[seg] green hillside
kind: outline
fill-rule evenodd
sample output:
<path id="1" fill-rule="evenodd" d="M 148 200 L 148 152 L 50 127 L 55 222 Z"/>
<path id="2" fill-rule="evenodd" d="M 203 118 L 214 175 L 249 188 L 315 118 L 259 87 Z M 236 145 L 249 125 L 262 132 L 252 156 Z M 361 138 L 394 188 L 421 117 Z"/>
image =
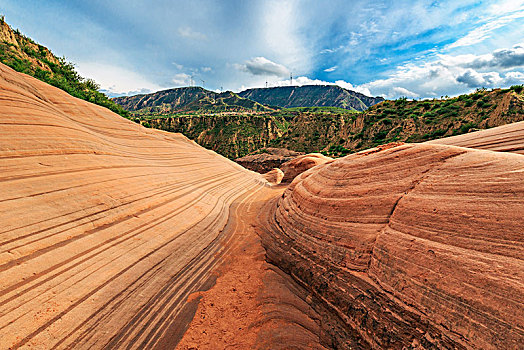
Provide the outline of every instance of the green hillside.
<path id="1" fill-rule="evenodd" d="M 275 110 L 259 103 L 241 97 L 237 94 L 230 91 L 218 93 L 203 89 L 202 87 L 182 87 L 159 91 L 154 93 L 120 97 L 114 98 L 113 101 L 117 103 L 127 110 L 133 112 L 134 116 L 170 115 L 174 114 L 201 113 L 236 112 L 249 112 L 270 111 Z"/>
<path id="2" fill-rule="evenodd" d="M 67 62 L 65 58 L 56 57 L 49 49 L 36 43 L 31 39 L 21 34 L 19 30 L 13 30 L 0 16 L 0 62 L 3 63 L 17 71 L 27 74 L 63 90 L 76 97 L 105 107 L 125 117 L 130 117 L 129 113 L 121 107 L 113 102 L 104 94 L 99 92 L 99 85 L 91 79 L 84 79 L 76 72 L 72 63 Z"/>
<path id="3" fill-rule="evenodd" d="M 410 142 L 421 142 L 432 139 L 461 134 L 480 129 L 484 129 L 524 120 L 524 94 L 522 86 L 515 86 L 510 89 L 479 90 L 471 94 L 440 100 L 410 101 L 403 99 L 382 102 L 363 112 L 358 112 L 332 107 L 285 108 L 277 111 L 256 113 L 197 113 L 162 115 L 144 115 L 139 117 L 144 125 L 170 131 L 183 133 L 205 147 L 212 149 L 225 156 L 233 159 L 247 154 L 267 146 L 283 148 L 301 152 L 320 152 L 332 156 L 341 156 L 381 144 L 397 141 Z"/>
<path id="4" fill-rule="evenodd" d="M 522 86 L 515 86 L 509 89 L 479 90 L 471 94 L 440 100 L 409 101 L 405 99 L 381 102 L 362 113 L 347 116 L 333 115 L 321 115 L 314 113 L 301 113 L 289 122 L 289 128 L 285 134 L 271 142 L 271 146 L 288 148 L 293 150 L 306 152 L 319 151 L 332 156 L 339 156 L 394 141 L 411 142 L 421 142 L 437 138 L 461 134 L 476 130 L 484 129 L 524 120 L 524 95 Z"/>

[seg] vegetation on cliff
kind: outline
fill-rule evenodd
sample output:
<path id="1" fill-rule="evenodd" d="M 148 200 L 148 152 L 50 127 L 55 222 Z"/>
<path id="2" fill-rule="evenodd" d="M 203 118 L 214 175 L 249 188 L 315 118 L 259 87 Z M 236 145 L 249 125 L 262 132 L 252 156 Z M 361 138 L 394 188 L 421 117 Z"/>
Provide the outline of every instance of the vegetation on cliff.
<path id="1" fill-rule="evenodd" d="M 238 114 L 198 115 L 184 115 L 160 117 L 139 121 L 145 126 L 173 132 L 179 132 L 192 139 L 206 148 L 211 149 L 231 159 L 241 157 L 255 150 L 268 146 L 269 142 L 282 136 L 287 129 L 288 123 L 282 116 L 276 115 L 245 113 Z"/>
<path id="2" fill-rule="evenodd" d="M 98 91 L 100 87 L 95 81 L 81 77 L 76 71 L 73 64 L 62 58 L 55 56 L 48 48 L 36 43 L 31 39 L 21 34 L 18 29 L 14 30 L 6 23 L 3 17 L 0 17 L 0 62 L 5 64 L 10 67 L 19 72 L 27 74 L 65 91 L 73 96 L 105 107 L 125 117 L 129 117 L 129 112 L 124 109 L 119 105 L 110 100 L 106 95 Z"/>
<path id="3" fill-rule="evenodd" d="M 488 128 L 524 120 L 524 91 L 522 86 L 514 86 L 508 89 L 497 89 L 490 91 L 481 89 L 471 94 L 452 98 L 417 101 L 412 101 L 402 98 L 397 100 L 385 101 L 370 108 L 364 112 L 354 112 L 343 109 L 330 107 L 290 108 L 271 112 L 249 113 L 197 113 L 161 115 L 140 115 L 138 121 L 147 126 L 175 132 L 181 132 L 205 147 L 210 148 L 230 158 L 241 157 L 263 147 L 279 147 L 301 152 L 320 152 L 326 155 L 337 157 L 386 143 L 399 141 L 410 142 L 421 142 L 442 137 L 463 134 L 471 131 Z"/>
<path id="4" fill-rule="evenodd" d="M 343 156 L 356 151 L 395 141 L 412 142 L 421 142 L 442 137 L 462 134 L 472 131 L 484 129 L 524 120 L 524 93 L 521 85 L 505 89 L 495 89 L 491 91 L 480 89 L 473 93 L 452 98 L 416 101 L 411 101 L 404 98 L 380 103 L 361 113 L 349 115 L 303 113 L 290 120 L 288 131 L 283 135 L 269 143 L 275 147 L 282 147 L 305 152 L 319 151 L 330 156 Z"/>

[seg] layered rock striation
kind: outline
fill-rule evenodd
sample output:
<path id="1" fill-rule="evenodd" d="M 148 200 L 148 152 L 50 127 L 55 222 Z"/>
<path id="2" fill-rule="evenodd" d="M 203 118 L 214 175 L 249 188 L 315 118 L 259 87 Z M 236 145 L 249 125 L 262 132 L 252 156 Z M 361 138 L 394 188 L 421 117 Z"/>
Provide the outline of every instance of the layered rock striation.
<path id="1" fill-rule="evenodd" d="M 268 218 L 267 229 L 262 236 L 269 260 L 289 273 L 312 293 L 312 298 L 320 301 L 315 307 L 323 315 L 322 326 L 326 344 L 335 348 L 416 349 L 450 348 L 521 349 L 524 339 L 524 263 L 522 254 L 524 246 L 524 157 L 516 154 L 480 151 L 450 146 L 419 144 L 406 144 L 373 152 L 358 153 L 319 166 L 298 176 L 275 204 Z"/>
<path id="2" fill-rule="evenodd" d="M 199 146 L 182 135 L 146 129 L 103 108 L 73 97 L 63 91 L 0 64 L 0 251 L 0 348 L 173 348 L 181 337 L 197 305 L 186 301 L 189 294 L 209 287 L 214 281 L 213 271 L 227 247 L 224 227 L 229 219 L 231 202 L 259 189 L 263 180 L 237 164 Z"/>
<path id="3" fill-rule="evenodd" d="M 428 144 L 444 144 L 479 149 L 484 149 L 502 152 L 509 152 L 521 154 L 524 154 L 524 121 L 500 126 L 493 128 L 445 138 L 429 141 Z"/>

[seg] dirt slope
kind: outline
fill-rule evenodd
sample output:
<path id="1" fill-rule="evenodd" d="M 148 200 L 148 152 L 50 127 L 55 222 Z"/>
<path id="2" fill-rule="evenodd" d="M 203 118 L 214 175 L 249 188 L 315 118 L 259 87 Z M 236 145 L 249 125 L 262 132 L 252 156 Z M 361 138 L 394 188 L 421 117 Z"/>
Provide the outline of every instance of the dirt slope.
<path id="1" fill-rule="evenodd" d="M 30 347 L 35 348 L 170 348 L 179 340 L 196 307 L 196 303 L 185 303 L 190 292 L 208 288 L 214 280 L 212 270 L 221 259 L 225 246 L 220 243 L 227 238 L 222 230 L 228 220 L 230 204 L 241 195 L 256 191 L 261 187 L 259 178 L 231 161 L 198 146 L 181 135 L 146 129 L 103 108 L 72 97 L 64 92 L 0 64 L 0 236 L 0 348 Z"/>

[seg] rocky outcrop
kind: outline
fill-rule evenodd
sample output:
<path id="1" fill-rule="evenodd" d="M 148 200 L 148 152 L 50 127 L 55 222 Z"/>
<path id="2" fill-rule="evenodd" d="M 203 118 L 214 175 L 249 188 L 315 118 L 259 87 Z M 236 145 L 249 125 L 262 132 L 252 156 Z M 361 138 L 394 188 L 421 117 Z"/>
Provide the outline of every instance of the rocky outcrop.
<path id="1" fill-rule="evenodd" d="M 81 348 L 173 348 L 181 337 L 196 308 L 195 303 L 186 302 L 189 294 L 209 287 L 215 279 L 214 268 L 223 258 L 229 237 L 224 228 L 230 215 L 230 204 L 262 187 L 260 177 L 215 153 L 204 149 L 182 135 L 146 129 L 103 108 L 72 97 L 63 91 L 0 64 L 0 278 L 0 348 Z"/>
<path id="2" fill-rule="evenodd" d="M 292 151 L 284 148 L 277 148 L 267 147 L 252 154 L 236 159 L 235 162 L 250 170 L 263 174 L 270 171 L 275 168 L 279 168 L 283 164 L 305 153 Z"/>
<path id="3" fill-rule="evenodd" d="M 524 157 L 517 154 L 473 150 L 450 146 L 419 144 L 406 144 L 377 151 L 351 155 L 316 167 L 299 175 L 275 204 L 268 220 L 267 229 L 262 236 L 269 260 L 287 272 L 312 293 L 310 300 L 320 300 L 314 307 L 323 316 L 322 327 L 327 345 L 337 348 L 413 349 L 454 348 L 452 349 L 521 349 L 524 339 L 524 263 L 522 256 L 524 244 Z"/>
<path id="4" fill-rule="evenodd" d="M 304 172 L 318 165 L 323 164 L 334 159 L 318 153 L 311 153 L 309 154 L 303 155 L 295 158 L 283 164 L 280 168 L 283 171 L 284 175 L 282 182 L 291 182 L 295 177 Z"/>
<path id="5" fill-rule="evenodd" d="M 279 184 L 281 183 L 284 176 L 284 174 L 281 169 L 276 168 L 264 174 L 264 178 L 270 183 L 273 184 Z"/>

